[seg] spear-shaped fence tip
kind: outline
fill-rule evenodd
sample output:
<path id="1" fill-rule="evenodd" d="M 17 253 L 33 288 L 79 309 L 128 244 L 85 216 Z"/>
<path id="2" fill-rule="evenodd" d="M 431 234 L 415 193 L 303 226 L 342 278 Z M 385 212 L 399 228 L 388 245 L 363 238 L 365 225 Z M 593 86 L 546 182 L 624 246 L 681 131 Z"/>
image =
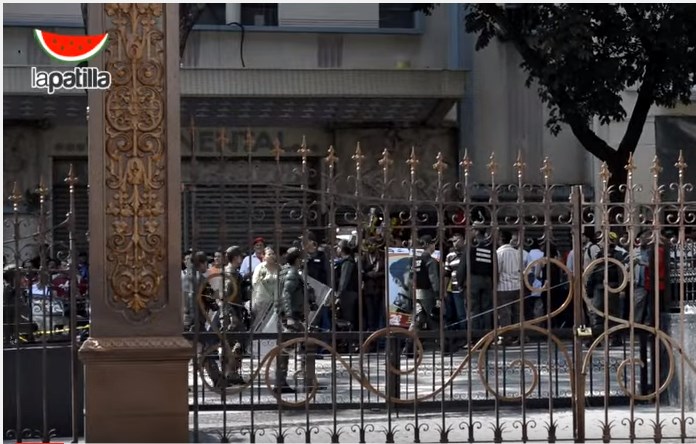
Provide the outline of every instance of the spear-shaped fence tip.
<path id="1" fill-rule="evenodd" d="M 337 163 L 339 159 L 338 158 L 335 154 L 335 150 L 332 144 L 329 148 L 328 150 L 328 154 L 325 160 L 331 169 L 336 163 Z"/>
<path id="2" fill-rule="evenodd" d="M 22 200 L 22 195 L 20 191 L 19 190 L 18 183 L 15 181 L 13 185 L 13 188 L 11 193 L 8 199 L 16 205 L 18 203 Z"/>
<path id="3" fill-rule="evenodd" d="M 498 167 L 498 163 L 495 160 L 495 154 L 496 153 L 492 152 L 489 158 L 489 162 L 487 165 L 487 167 L 491 175 L 495 175 L 497 171 Z"/>

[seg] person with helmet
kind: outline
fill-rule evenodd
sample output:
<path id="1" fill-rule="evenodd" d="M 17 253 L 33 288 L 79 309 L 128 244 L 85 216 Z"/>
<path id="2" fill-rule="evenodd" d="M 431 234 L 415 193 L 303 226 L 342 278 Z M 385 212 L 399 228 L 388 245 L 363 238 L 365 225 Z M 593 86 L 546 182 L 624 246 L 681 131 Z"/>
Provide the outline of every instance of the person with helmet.
<path id="1" fill-rule="evenodd" d="M 307 291 L 306 284 L 301 274 L 303 258 L 302 250 L 296 247 L 290 247 L 286 255 L 286 263 L 280 273 L 280 279 L 282 283 L 282 287 L 278 309 L 278 317 L 281 321 L 283 333 L 303 333 L 306 327 L 305 310 L 305 293 L 308 298 L 308 311 L 315 311 L 317 307 L 313 292 Z M 287 379 L 289 356 L 288 350 L 283 349 L 279 355 L 276 373 L 276 385 L 274 389 L 275 393 L 293 393 L 294 389 L 288 385 Z M 304 352 L 301 357 L 301 365 L 307 379 L 314 380 L 314 371 L 307 368 L 306 356 Z"/>

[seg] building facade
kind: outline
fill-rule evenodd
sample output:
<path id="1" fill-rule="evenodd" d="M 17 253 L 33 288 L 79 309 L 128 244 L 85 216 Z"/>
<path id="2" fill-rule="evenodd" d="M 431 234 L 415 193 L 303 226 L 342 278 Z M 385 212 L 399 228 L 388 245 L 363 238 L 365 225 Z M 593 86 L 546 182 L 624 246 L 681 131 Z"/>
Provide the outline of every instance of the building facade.
<path id="1" fill-rule="evenodd" d="M 337 174 L 349 175 L 355 166 L 350 160 L 359 141 L 368 165 L 374 165 L 386 147 L 395 159 L 406 160 L 413 145 L 419 158 L 430 163 L 440 151 L 449 165 L 447 181 L 460 179 L 459 161 L 466 149 L 474 163 L 471 180 L 482 183 L 491 181 L 486 164 L 492 151 L 496 153 L 498 183 L 517 182 L 513 165 L 519 151 L 528 165 L 525 181 L 541 185 L 540 165 L 547 156 L 554 167 L 554 182 L 569 188 L 576 183 L 596 187 L 597 163 L 587 154 L 568 129 L 555 138 L 544 126 L 548 112 L 533 88 L 525 88 L 518 54 L 514 48 L 494 42 L 483 51 L 474 51 L 475 37 L 464 32 L 464 4 L 441 5 L 429 16 L 412 12 L 409 4 L 220 4 L 210 4 L 188 38 L 181 66 L 182 169 L 184 190 L 197 190 L 192 201 L 186 193 L 183 200 L 184 231 L 190 233 L 194 218 L 200 231 L 194 236 L 208 250 L 248 235 L 247 218 L 249 200 L 260 210 L 272 207 L 268 185 L 277 179 L 268 167 L 276 164 L 271 151 L 276 138 L 287 153 L 297 152 L 304 135 L 311 152 L 311 167 L 320 170 L 329 145 L 334 146 L 340 159 Z M 32 191 L 41 177 L 53 186 L 52 209 L 56 223 L 66 213 L 67 191 L 63 180 L 71 163 L 82 180 L 78 198 L 78 223 L 87 229 L 87 156 L 86 93 L 78 90 L 59 91 L 52 95 L 30 88 L 30 70 L 33 66 L 66 69 L 43 52 L 32 35 L 32 28 L 66 34 L 85 33 L 79 4 L 13 4 L 4 6 L 4 198 L 17 180 L 20 190 Z M 665 115 L 694 116 L 694 107 L 671 111 L 653 110 L 636 157 L 644 167 L 660 149 L 655 123 Z M 293 173 L 301 159 L 294 153 L 283 157 L 281 182 L 290 183 L 301 179 Z M 597 133 L 616 146 L 623 126 L 597 127 Z M 253 133 L 253 168 L 248 168 L 247 128 Z M 229 203 L 224 198 L 241 191 L 250 199 Z M 320 174 L 311 179 L 310 187 L 322 187 Z M 408 170 L 404 164 L 394 170 L 405 179 Z M 257 227 L 261 234 L 270 235 L 271 225 Z M 640 168 L 640 180 L 646 180 L 646 168 Z M 184 246 L 191 246 L 192 239 L 184 239 Z M 421 178 L 428 184 L 434 176 Z"/>

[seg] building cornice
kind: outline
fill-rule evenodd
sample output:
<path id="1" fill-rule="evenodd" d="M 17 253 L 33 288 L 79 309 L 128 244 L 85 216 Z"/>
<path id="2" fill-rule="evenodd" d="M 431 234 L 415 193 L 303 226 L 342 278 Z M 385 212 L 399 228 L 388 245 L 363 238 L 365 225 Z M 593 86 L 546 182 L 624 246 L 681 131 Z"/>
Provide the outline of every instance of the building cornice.
<path id="1" fill-rule="evenodd" d="M 181 86 L 182 96 L 273 98 L 274 97 L 341 98 L 359 98 L 364 97 L 399 98 L 458 99 L 462 97 L 465 91 L 466 71 L 430 70 L 367 70 L 329 69 L 221 69 L 181 68 Z M 43 95 L 45 90 L 31 89 L 31 66 L 4 66 L 3 71 L 4 78 L 3 91 L 4 95 Z M 84 96 L 85 90 L 58 90 L 54 94 L 61 95 Z M 74 69 L 70 67 L 49 66 L 51 67 L 38 67 L 42 70 L 58 71 Z"/>

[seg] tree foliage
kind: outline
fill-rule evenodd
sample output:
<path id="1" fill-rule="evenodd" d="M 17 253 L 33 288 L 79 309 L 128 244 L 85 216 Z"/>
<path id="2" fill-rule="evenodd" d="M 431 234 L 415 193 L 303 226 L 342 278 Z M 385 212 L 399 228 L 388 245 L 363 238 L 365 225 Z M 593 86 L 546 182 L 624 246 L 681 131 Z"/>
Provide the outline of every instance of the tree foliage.
<path id="1" fill-rule="evenodd" d="M 484 49 L 495 38 L 513 45 L 522 57 L 521 67 L 527 74 L 527 87 L 535 85 L 541 99 L 551 109 L 547 125 L 554 134 L 558 134 L 566 123 L 584 147 L 595 156 L 608 164 L 616 183 L 622 183 L 626 176 L 624 166 L 630 154 L 635 151 L 651 106 L 656 105 L 671 108 L 680 103 L 689 105 L 696 82 L 696 4 L 547 4 L 529 5 L 469 4 L 465 19 L 466 31 L 477 35 L 476 50 Z M 603 124 L 628 120 L 627 128 L 617 150 L 611 147 L 593 132 L 592 122 L 595 117 Z M 632 110 L 625 110 L 622 93 L 630 88 L 637 88 L 637 100 Z"/>

